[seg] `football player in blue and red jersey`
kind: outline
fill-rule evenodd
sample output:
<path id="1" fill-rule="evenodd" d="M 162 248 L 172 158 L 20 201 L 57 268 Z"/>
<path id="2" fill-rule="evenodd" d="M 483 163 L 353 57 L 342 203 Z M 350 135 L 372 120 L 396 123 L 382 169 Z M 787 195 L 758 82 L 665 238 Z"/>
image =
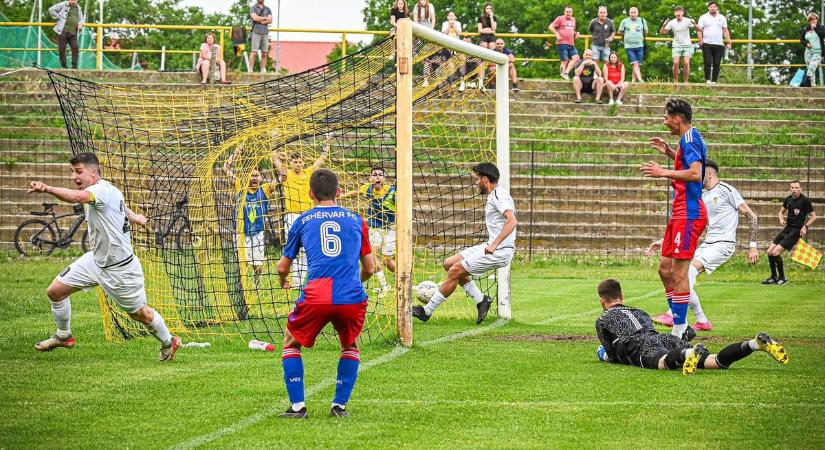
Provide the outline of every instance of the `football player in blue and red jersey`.
<path id="1" fill-rule="evenodd" d="M 691 125 L 692 109 L 688 102 L 679 98 L 673 98 L 666 101 L 664 124 L 673 135 L 680 136 L 678 149 L 674 150 L 662 139 L 657 137 L 650 139 L 651 146 L 663 154 L 674 160 L 674 169 L 666 169 L 651 161 L 642 165 L 641 170 L 646 177 L 670 178 L 674 191 L 671 215 L 663 239 L 659 272 L 665 291 L 665 296 L 673 313 L 673 335 L 681 338 L 687 327 L 687 312 L 690 298 L 689 269 L 699 238 L 707 225 L 707 213 L 702 198 L 702 184 L 707 156 L 707 148 L 697 129 Z"/>
<path id="2" fill-rule="evenodd" d="M 308 266 L 306 283 L 288 319 L 283 346 L 282 361 L 286 387 L 291 404 L 282 417 L 293 418 L 307 418 L 307 412 L 304 402 L 304 372 L 300 347 L 312 347 L 317 336 L 327 323 L 332 323 L 338 335 L 342 349 L 338 365 L 335 394 L 330 414 L 336 418 L 350 415 L 345 408 L 355 384 L 360 358 L 356 342 L 363 328 L 368 298 L 362 284 L 372 276 L 375 267 L 370 244 L 367 224 L 360 215 L 336 204 L 336 199 L 340 194 L 338 179 L 335 173 L 327 169 L 317 169 L 310 176 L 309 191 L 315 206 L 299 216 L 290 230 L 285 248 L 277 267 L 281 287 L 290 289 L 289 277 L 291 264 L 302 247 L 306 253 Z"/>

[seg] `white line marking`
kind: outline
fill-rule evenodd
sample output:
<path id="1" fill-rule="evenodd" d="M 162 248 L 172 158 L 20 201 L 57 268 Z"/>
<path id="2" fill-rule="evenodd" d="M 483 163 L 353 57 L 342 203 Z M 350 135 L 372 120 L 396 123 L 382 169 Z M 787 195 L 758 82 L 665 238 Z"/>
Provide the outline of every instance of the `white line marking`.
<path id="1" fill-rule="evenodd" d="M 233 424 L 226 427 L 168 448 L 176 450 L 192 449 L 214 441 L 228 435 L 232 434 L 282 412 L 280 408 L 268 407 Z M 482 334 L 506 324 L 505 320 L 499 319 L 489 325 L 423 342 L 418 345 L 424 347 L 457 340 L 463 338 Z M 408 352 L 408 348 L 397 346 L 392 351 L 363 363 L 359 366 L 359 373 L 376 366 L 392 361 Z M 309 397 L 335 384 L 335 378 L 328 378 L 311 386 L 305 390 L 305 397 Z"/>
<path id="2" fill-rule="evenodd" d="M 569 407 L 635 406 L 658 407 L 665 408 L 671 406 L 673 402 L 629 400 L 603 401 L 580 401 L 570 400 L 548 401 L 526 401 L 462 400 L 437 399 L 429 400 L 379 399 L 361 399 L 357 402 L 371 404 L 387 404 L 431 406 L 436 405 L 451 405 L 481 407 L 522 407 L 526 408 Z M 744 407 L 756 408 L 761 407 L 772 407 L 776 408 L 789 407 L 821 408 L 825 407 L 825 403 L 794 402 L 782 403 L 773 402 L 765 403 L 761 401 L 757 403 L 735 402 L 686 402 L 680 401 L 678 405 L 683 406 L 700 408 L 717 407 L 739 408 Z"/>
<path id="3" fill-rule="evenodd" d="M 545 325 L 556 322 L 573 318 L 592 315 L 603 312 L 602 308 L 601 307 L 577 313 L 550 317 L 539 322 L 531 323 L 526 323 L 532 325 Z M 664 296 L 664 291 L 660 288 L 635 297 L 626 298 L 624 302 L 626 304 L 636 301 L 660 295 Z"/>

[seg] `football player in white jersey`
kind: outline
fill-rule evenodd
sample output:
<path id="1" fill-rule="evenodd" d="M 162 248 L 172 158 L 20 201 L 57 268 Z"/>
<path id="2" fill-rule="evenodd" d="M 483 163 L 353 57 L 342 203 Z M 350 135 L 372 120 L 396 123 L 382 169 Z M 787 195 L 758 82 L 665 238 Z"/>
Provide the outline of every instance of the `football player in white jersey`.
<path id="1" fill-rule="evenodd" d="M 57 328 L 56 334 L 34 345 L 37 351 L 50 351 L 59 347 L 71 348 L 76 344 L 70 328 L 71 312 L 70 295 L 78 291 L 99 285 L 111 300 L 117 303 L 131 318 L 142 323 L 162 344 L 159 356 L 160 361 L 172 360 L 181 342 L 180 338 L 171 334 L 162 316 L 146 304 L 146 297 L 142 267 L 132 248 L 130 237 L 130 223 L 144 225 L 148 221 L 145 216 L 135 213 L 126 207 L 122 193 L 110 183 L 100 177 L 98 159 L 93 153 L 79 153 L 70 160 L 72 172 L 71 177 L 78 189 L 54 187 L 39 181 L 32 181 L 26 193 L 42 192 L 49 194 L 62 201 L 83 204 L 93 248 L 62 271 L 52 282 L 47 291 Z"/>
<path id="2" fill-rule="evenodd" d="M 517 221 L 513 199 L 507 191 L 497 185 L 501 173 L 493 163 L 481 163 L 472 168 L 476 178 L 476 184 L 481 194 L 488 196 L 485 208 L 485 222 L 489 237 L 487 242 L 466 249 L 446 259 L 442 265 L 447 272 L 447 278 L 443 281 L 425 306 L 414 306 L 412 312 L 413 316 L 423 321 L 428 321 L 435 309 L 451 295 L 459 284 L 465 291 L 476 303 L 478 312 L 476 324 L 480 324 L 486 316 L 492 303 L 491 297 L 483 295 L 471 276 L 482 276 L 488 271 L 508 266 L 515 252 L 515 246 Z"/>
<path id="3" fill-rule="evenodd" d="M 746 203 L 736 188 L 719 180 L 719 167 L 713 160 L 707 160 L 702 197 L 708 213 L 708 225 L 704 240 L 697 250 L 689 268 L 690 300 L 689 306 L 696 316 L 697 321 L 692 327 L 699 331 L 710 331 L 712 326 L 702 310 L 698 295 L 694 289 L 695 280 L 700 273 L 705 272 L 710 274 L 732 257 L 736 248 L 736 233 L 739 222 L 739 212 L 749 218 L 749 232 L 750 240 L 748 254 L 748 263 L 752 265 L 758 262 L 757 240 L 758 228 L 758 219 L 756 214 Z M 671 310 L 652 319 L 656 322 L 668 326 L 672 326 L 673 320 Z M 649 256 L 661 248 L 662 240 L 651 243 L 645 253 Z"/>

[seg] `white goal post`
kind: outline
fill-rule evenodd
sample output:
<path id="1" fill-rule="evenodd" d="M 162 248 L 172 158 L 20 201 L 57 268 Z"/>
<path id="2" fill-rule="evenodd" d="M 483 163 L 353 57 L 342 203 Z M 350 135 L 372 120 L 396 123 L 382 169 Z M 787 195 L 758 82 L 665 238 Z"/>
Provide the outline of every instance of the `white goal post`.
<path id="1" fill-rule="evenodd" d="M 496 65 L 496 128 L 497 166 L 500 172 L 499 185 L 510 191 L 509 110 L 509 61 L 506 55 L 446 35 L 406 19 L 401 19 L 398 23 L 396 33 L 397 98 L 396 102 L 396 138 L 397 210 L 396 215 L 397 239 L 396 243 L 397 328 L 403 346 L 412 346 L 412 290 L 413 242 L 412 237 L 413 215 L 412 186 L 413 162 L 412 154 L 413 134 L 413 113 L 412 109 L 413 91 L 413 37 L 440 45 L 451 50 L 479 58 Z M 497 271 L 499 317 L 506 320 L 511 319 L 510 288 L 510 265 Z"/>

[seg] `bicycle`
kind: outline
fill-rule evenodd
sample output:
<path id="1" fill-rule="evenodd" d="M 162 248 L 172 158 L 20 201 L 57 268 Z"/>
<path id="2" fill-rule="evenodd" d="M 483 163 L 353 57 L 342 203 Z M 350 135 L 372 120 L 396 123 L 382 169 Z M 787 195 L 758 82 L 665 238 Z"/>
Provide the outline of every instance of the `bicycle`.
<path id="1" fill-rule="evenodd" d="M 43 203 L 44 211 L 30 211 L 31 215 L 38 216 L 52 216 L 49 221 L 38 219 L 30 219 L 23 222 L 17 227 L 14 237 L 15 248 L 22 256 L 32 256 L 49 255 L 57 248 L 66 248 L 74 242 L 74 235 L 85 220 L 82 204 L 75 204 L 71 213 L 57 215 L 54 210 L 55 203 Z M 83 233 L 80 242 L 83 252 L 89 252 L 89 233 L 87 228 Z M 68 229 L 61 228 L 59 219 L 72 216 L 78 216 Z"/>
<path id="2" fill-rule="evenodd" d="M 174 236 L 175 249 L 179 251 L 192 246 L 190 230 L 190 223 L 187 212 L 188 198 L 184 197 L 183 199 L 176 202 L 172 212 L 172 216 L 165 227 L 159 228 L 156 234 L 156 243 L 159 248 L 164 248 L 167 244 L 167 239 L 170 235 Z"/>

